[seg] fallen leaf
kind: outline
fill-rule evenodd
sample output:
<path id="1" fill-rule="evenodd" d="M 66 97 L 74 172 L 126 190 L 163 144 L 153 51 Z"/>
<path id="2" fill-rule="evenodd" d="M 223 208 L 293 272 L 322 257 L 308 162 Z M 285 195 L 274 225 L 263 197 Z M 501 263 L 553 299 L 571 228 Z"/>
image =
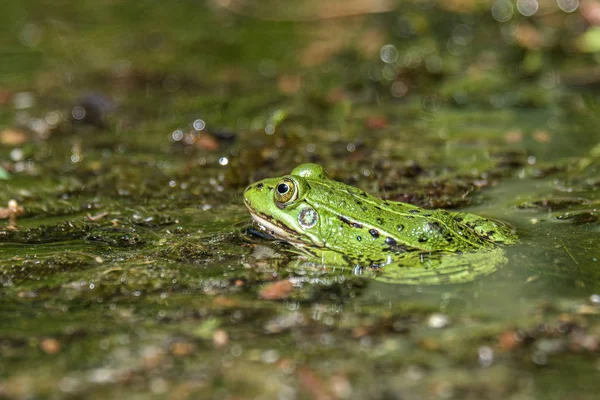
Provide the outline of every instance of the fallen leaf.
<path id="1" fill-rule="evenodd" d="M 57 353 L 60 349 L 61 345 L 59 341 L 53 338 L 44 338 L 40 343 L 40 347 L 45 353 L 49 354 L 53 354 Z"/>
<path id="2" fill-rule="evenodd" d="M 293 285 L 289 280 L 284 280 L 271 283 L 263 287 L 260 293 L 260 298 L 268 300 L 276 300 L 285 299 L 289 297 L 293 290 Z"/>

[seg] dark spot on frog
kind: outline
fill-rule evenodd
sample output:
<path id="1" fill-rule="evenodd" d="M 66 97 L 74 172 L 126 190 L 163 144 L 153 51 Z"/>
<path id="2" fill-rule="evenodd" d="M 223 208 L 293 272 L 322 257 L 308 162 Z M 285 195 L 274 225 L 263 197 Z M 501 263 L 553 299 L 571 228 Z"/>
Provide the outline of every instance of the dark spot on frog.
<path id="1" fill-rule="evenodd" d="M 489 237 L 493 236 L 495 233 L 495 231 L 488 231 L 487 234 Z"/>
<path id="2" fill-rule="evenodd" d="M 396 240 L 390 237 L 386 237 L 385 242 L 387 245 L 394 246 L 397 244 Z"/>
<path id="3" fill-rule="evenodd" d="M 441 232 L 443 229 L 441 225 L 437 222 L 431 222 L 427 223 L 429 230 L 437 232 Z"/>
<path id="4" fill-rule="evenodd" d="M 369 232 L 373 238 L 378 238 L 379 236 L 379 232 L 375 229 L 370 229 Z"/>
<path id="5" fill-rule="evenodd" d="M 274 187 L 270 186 L 266 187 L 270 190 L 268 191 L 273 191 L 274 189 Z"/>
<path id="6" fill-rule="evenodd" d="M 424 237 L 419 237 L 418 242 L 423 243 L 427 242 L 428 240 L 428 238 Z"/>
<path id="7" fill-rule="evenodd" d="M 404 227 L 402 224 L 398 224 L 400 225 L 397 225 L 397 228 L 398 232 L 399 232 L 403 231 Z"/>
<path id="8" fill-rule="evenodd" d="M 461 221 L 462 223 L 463 219 L 462 217 L 455 216 L 457 217 L 454 217 L 454 220 L 460 223 Z"/>
<path id="9" fill-rule="evenodd" d="M 262 183 L 258 183 L 256 186 L 258 190 L 262 190 L 264 188 L 264 184 Z"/>
<path id="10" fill-rule="evenodd" d="M 383 225 L 384 224 L 384 220 L 381 218 L 377 218 L 376 220 L 379 225 Z"/>
<path id="11" fill-rule="evenodd" d="M 346 217 L 342 216 L 339 216 L 339 218 L 342 222 L 346 224 L 351 225 L 350 219 L 349 221 Z"/>
<path id="12" fill-rule="evenodd" d="M 408 211 L 412 214 L 418 214 L 419 212 L 419 210 L 413 209 Z"/>
<path id="13" fill-rule="evenodd" d="M 338 218 L 345 224 L 346 224 L 355 228 L 361 228 L 363 227 L 360 223 L 352 222 L 347 218 L 343 216 L 339 216 Z"/>
<path id="14" fill-rule="evenodd" d="M 362 240 L 361 236 L 357 236 L 357 241 L 361 241 Z"/>

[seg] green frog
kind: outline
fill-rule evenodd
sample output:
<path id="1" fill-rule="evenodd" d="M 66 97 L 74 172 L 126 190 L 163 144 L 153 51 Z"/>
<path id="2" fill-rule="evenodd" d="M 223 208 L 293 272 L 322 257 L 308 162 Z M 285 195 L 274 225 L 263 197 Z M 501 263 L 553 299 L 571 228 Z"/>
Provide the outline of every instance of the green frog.
<path id="1" fill-rule="evenodd" d="M 256 223 L 273 236 L 288 242 L 305 254 L 312 265 L 351 265 L 354 271 L 383 281 L 411 284 L 439 284 L 472 281 L 475 277 L 491 273 L 506 262 L 503 249 L 497 244 L 512 244 L 518 240 L 512 228 L 507 224 L 468 213 L 425 209 L 410 204 L 379 199 L 362 190 L 328 178 L 324 169 L 318 164 L 303 164 L 298 166 L 287 176 L 265 179 L 251 185 L 244 191 L 244 202 Z"/>

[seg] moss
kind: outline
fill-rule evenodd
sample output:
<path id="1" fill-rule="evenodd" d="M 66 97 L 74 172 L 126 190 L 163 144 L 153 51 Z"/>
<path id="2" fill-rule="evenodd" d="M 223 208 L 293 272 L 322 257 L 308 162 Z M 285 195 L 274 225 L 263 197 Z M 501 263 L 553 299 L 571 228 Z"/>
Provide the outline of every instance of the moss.
<path id="1" fill-rule="evenodd" d="M 526 18 L 515 11 L 510 21 L 496 22 L 488 4 L 473 2 L 401 2 L 395 10 L 361 9 L 350 19 L 312 2 L 281 7 L 281 2 L 175 2 L 164 8 L 149 0 L 110 2 L 52 2 L 3 2 L 0 9 L 3 55 L 0 70 L 0 206 L 14 198 L 25 209 L 13 231 L 0 224 L 0 398 L 164 398 L 296 397 L 301 398 L 461 398 L 590 397 L 598 393 L 597 369 L 599 262 L 596 233 L 599 171 L 597 130 L 600 104 L 595 94 L 597 57 L 573 46 L 585 35 L 574 13 L 540 12 Z M 431 208 L 463 208 L 513 223 L 522 241 L 506 249 L 507 265 L 471 284 L 409 287 L 376 282 L 347 268 L 298 267 L 304 260 L 289 246 L 274 242 L 252 228 L 242 201 L 242 189 L 260 178 L 283 175 L 302 162 L 320 162 L 332 177 L 388 199 L 401 200 Z M 260 298 L 263 287 L 280 280 L 292 283 L 288 297 L 277 300 Z M 16 144 L 6 130 L 23 129 L 25 142 Z M 393 59 L 382 60 L 380 51 L 385 44 Z"/>

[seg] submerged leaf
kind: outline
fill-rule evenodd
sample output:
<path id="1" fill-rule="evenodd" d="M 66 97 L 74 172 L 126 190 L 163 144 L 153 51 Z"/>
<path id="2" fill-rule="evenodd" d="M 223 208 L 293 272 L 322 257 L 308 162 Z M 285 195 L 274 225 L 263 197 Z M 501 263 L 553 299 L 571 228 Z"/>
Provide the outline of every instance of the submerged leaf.
<path id="1" fill-rule="evenodd" d="M 4 180 L 8 180 L 10 178 L 10 174 L 3 168 L 0 165 L 0 179 Z"/>

